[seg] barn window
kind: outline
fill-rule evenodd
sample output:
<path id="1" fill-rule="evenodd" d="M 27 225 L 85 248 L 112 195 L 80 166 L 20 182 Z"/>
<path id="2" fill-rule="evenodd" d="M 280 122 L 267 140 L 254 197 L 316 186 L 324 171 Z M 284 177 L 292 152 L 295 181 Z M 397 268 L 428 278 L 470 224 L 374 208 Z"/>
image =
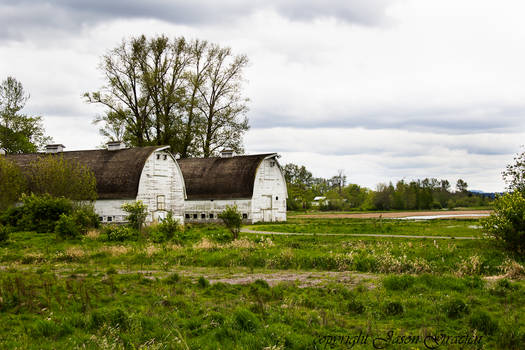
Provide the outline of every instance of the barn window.
<path id="1" fill-rule="evenodd" d="M 275 161 L 270 161 L 270 167 L 274 167 L 275 165 Z"/>
<path id="2" fill-rule="evenodd" d="M 157 198 L 157 210 L 165 210 L 165 196 L 163 195 L 158 195 Z"/>
<path id="3" fill-rule="evenodd" d="M 210 213 L 209 216 L 210 219 L 213 219 L 214 218 L 214 214 L 212 213 Z"/>
<path id="4" fill-rule="evenodd" d="M 198 217 L 198 215 L 197 214 L 193 214 L 193 219 L 197 219 Z"/>
<path id="5" fill-rule="evenodd" d="M 247 219 L 248 218 L 248 214 L 244 213 L 242 215 L 243 219 Z"/>
<path id="6" fill-rule="evenodd" d="M 163 160 L 167 160 L 167 155 L 164 155 L 163 158 Z"/>
<path id="7" fill-rule="evenodd" d="M 108 223 L 109 222 L 113 221 L 113 217 L 112 216 L 108 216 L 107 219 Z"/>
<path id="8" fill-rule="evenodd" d="M 280 197 L 276 196 L 276 200 L 280 199 L 278 198 Z"/>
<path id="9" fill-rule="evenodd" d="M 103 221 L 103 217 L 101 217 L 103 216 L 99 217 L 99 221 L 102 222 Z"/>
<path id="10" fill-rule="evenodd" d="M 201 219 L 206 219 L 206 214 L 202 213 L 201 215 Z"/>
<path id="11" fill-rule="evenodd" d="M 161 159 L 160 158 L 160 154 L 157 154 L 156 157 L 157 160 Z"/>
<path id="12" fill-rule="evenodd" d="M 190 214 L 186 213 L 185 216 L 186 219 L 190 219 Z"/>

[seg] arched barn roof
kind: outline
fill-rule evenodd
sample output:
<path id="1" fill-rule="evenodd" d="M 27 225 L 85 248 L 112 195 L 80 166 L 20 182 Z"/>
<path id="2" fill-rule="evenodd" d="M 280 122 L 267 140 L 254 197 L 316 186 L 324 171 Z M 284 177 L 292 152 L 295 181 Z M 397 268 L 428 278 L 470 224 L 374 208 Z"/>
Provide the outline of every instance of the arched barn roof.
<path id="1" fill-rule="evenodd" d="M 265 159 L 277 155 L 274 153 L 267 154 L 249 155 L 222 158 L 217 157 L 203 158 L 195 158 L 179 159 L 178 162 L 185 180 L 187 200 L 221 199 L 231 199 L 252 198 L 256 173 L 260 163 Z"/>
<path id="2" fill-rule="evenodd" d="M 137 196 L 140 177 L 144 166 L 147 159 L 155 150 L 165 148 L 167 146 L 150 146 L 146 147 L 141 147 L 109 151 L 104 149 L 98 150 L 72 151 L 50 154 L 40 153 L 8 155 L 7 158 L 19 166 L 23 172 L 28 170 L 31 163 L 39 157 L 50 156 L 61 156 L 67 160 L 76 161 L 90 168 L 93 172 L 96 178 L 97 186 L 98 199 L 135 199 Z"/>

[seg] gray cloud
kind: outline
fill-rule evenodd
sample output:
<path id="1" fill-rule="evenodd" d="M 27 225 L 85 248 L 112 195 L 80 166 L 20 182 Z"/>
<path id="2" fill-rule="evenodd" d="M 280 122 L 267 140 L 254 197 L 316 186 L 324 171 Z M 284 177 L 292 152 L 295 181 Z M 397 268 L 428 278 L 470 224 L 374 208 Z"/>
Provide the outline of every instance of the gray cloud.
<path id="1" fill-rule="evenodd" d="M 178 24 L 207 24 L 231 22 L 241 17 L 250 15 L 259 11 L 271 10 L 290 20 L 307 21 L 325 17 L 335 18 L 341 21 L 365 25 L 375 25 L 383 22 L 385 16 L 384 11 L 390 0 L 369 0 L 365 2 L 357 0 L 347 0 L 343 1 L 333 0 L 318 1 L 312 0 L 293 1 L 275 0 L 225 0 L 221 1 L 207 0 L 194 0 L 190 1 L 176 0 L 167 2 L 160 0 L 143 1 L 139 0 L 70 0 L 0 0 L 0 38 L 15 40 L 25 39 L 34 30 L 55 31 L 64 32 L 81 29 L 104 21 L 115 19 L 155 19 Z"/>
<path id="2" fill-rule="evenodd" d="M 369 129 L 397 129 L 417 131 L 430 131 L 436 133 L 461 134 L 467 132 L 520 132 L 525 126 L 525 105 L 515 105 L 511 106 L 503 105 L 501 106 L 479 106 L 475 108 L 470 106 L 435 108 L 396 106 L 398 107 L 372 110 L 365 107 L 359 112 L 350 112 L 344 115 L 331 113 L 324 116 L 296 116 L 285 113 L 276 113 L 272 110 L 260 109 L 253 109 L 251 120 L 252 127 L 257 128 L 284 127 L 311 128 L 329 128 L 333 127 L 350 128 L 359 127 Z"/>

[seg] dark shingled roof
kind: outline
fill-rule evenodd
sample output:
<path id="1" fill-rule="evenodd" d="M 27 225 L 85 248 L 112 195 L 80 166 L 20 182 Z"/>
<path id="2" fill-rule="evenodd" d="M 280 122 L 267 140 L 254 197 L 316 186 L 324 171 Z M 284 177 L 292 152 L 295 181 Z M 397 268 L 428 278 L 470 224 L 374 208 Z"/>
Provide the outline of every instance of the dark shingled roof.
<path id="1" fill-rule="evenodd" d="M 30 163 L 39 157 L 46 156 L 63 156 L 64 159 L 77 161 L 82 164 L 88 166 L 94 173 L 97 183 L 97 191 L 99 199 L 135 199 L 137 195 L 140 178 L 144 165 L 148 157 L 157 149 L 166 147 L 164 146 L 149 146 L 111 151 L 105 150 L 96 150 L 74 151 L 63 152 L 52 154 L 39 153 L 8 155 L 7 158 L 19 166 L 23 172 L 28 169 Z"/>
<path id="2" fill-rule="evenodd" d="M 260 163 L 266 158 L 276 154 L 270 153 L 266 154 L 238 156 L 226 158 L 210 157 L 212 158 L 190 158 L 178 160 L 185 182 L 187 198 L 189 200 L 218 199 L 229 199 L 252 198 L 256 172 Z"/>

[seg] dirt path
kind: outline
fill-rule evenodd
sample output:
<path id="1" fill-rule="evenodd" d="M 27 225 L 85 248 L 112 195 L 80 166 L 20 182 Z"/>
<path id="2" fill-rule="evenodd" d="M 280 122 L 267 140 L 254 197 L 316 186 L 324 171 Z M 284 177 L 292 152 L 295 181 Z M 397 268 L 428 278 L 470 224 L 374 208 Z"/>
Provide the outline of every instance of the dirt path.
<path id="1" fill-rule="evenodd" d="M 398 218 L 418 216 L 447 215 L 461 215 L 462 218 L 477 218 L 477 215 L 482 214 L 491 214 L 490 210 L 463 210 L 461 211 L 418 211 L 396 212 L 382 212 L 360 213 L 341 213 L 337 214 L 329 213 L 307 214 L 301 214 L 289 217 L 292 218 L 361 218 Z M 463 215 L 473 214 L 474 215 L 471 217 Z"/>
<path id="2" fill-rule="evenodd" d="M 311 233 L 280 232 L 263 231 L 259 231 L 242 228 L 241 232 L 254 234 L 271 235 L 285 235 L 314 236 L 314 235 L 321 236 L 335 236 L 374 237 L 404 238 L 434 239 L 454 239 L 463 240 L 480 239 L 477 237 L 465 237 L 443 236 L 435 236 L 413 235 L 404 235 L 382 234 L 356 234 L 334 233 L 319 233 L 315 234 Z"/>

